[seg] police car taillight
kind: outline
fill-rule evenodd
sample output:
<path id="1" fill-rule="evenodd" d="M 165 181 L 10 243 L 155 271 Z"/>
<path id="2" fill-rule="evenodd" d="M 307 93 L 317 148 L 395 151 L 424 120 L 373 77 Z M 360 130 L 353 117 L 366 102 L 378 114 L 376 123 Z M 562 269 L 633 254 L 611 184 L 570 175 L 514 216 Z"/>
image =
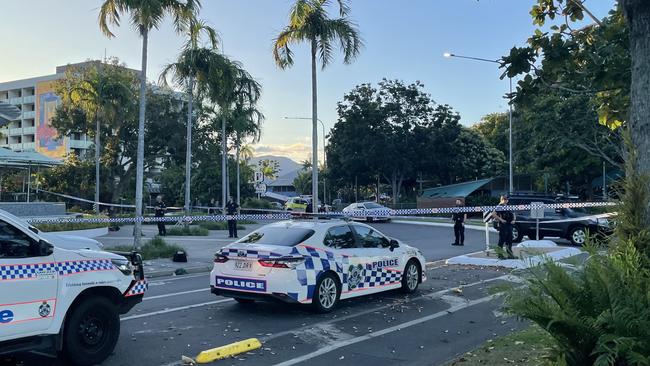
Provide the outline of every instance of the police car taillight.
<path id="1" fill-rule="evenodd" d="M 304 258 L 284 258 L 286 259 L 268 260 L 259 260 L 260 265 L 264 267 L 277 268 L 295 268 L 296 266 L 304 261 Z"/>
<path id="2" fill-rule="evenodd" d="M 214 259 L 214 263 L 224 263 L 228 261 L 228 257 L 225 256 L 220 254 L 216 254 Z"/>

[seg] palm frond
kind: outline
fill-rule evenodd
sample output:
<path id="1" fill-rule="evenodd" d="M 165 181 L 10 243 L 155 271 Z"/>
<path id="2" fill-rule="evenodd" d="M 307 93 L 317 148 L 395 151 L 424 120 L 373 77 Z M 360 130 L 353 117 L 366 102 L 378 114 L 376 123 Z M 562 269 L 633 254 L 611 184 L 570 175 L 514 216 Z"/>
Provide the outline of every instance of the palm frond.
<path id="1" fill-rule="evenodd" d="M 297 41 L 294 35 L 298 32 L 290 27 L 288 27 L 279 34 L 274 43 L 273 48 L 273 56 L 276 63 L 281 69 L 285 69 L 293 65 L 293 53 L 289 47 L 290 43 Z"/>

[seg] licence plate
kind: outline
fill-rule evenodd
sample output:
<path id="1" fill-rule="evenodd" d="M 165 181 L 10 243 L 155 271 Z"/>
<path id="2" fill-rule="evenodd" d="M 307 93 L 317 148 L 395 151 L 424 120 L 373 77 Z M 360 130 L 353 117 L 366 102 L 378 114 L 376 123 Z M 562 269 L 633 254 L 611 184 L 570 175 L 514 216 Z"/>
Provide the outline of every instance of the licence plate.
<path id="1" fill-rule="evenodd" d="M 252 262 L 250 261 L 235 261 L 235 268 L 236 270 L 245 271 L 251 271 L 252 269 Z"/>

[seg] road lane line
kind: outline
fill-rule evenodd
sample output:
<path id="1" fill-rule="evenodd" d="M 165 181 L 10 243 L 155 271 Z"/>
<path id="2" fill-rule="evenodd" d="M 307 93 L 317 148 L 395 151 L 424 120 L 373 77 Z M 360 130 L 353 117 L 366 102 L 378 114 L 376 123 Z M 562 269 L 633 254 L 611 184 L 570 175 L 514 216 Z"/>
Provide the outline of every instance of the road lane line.
<path id="1" fill-rule="evenodd" d="M 166 294 L 153 296 L 149 297 L 145 296 L 142 300 L 151 300 L 169 297 L 187 294 L 201 292 L 209 293 L 210 288 L 203 288 L 201 289 L 191 290 L 180 292 Z"/>
<path id="2" fill-rule="evenodd" d="M 149 280 L 151 281 L 148 280 L 149 283 L 164 283 L 164 282 L 180 280 L 193 278 L 206 276 L 210 275 L 207 272 L 205 273 L 194 275 L 183 275 L 175 276 L 167 279 Z"/>
<path id="3" fill-rule="evenodd" d="M 149 313 L 140 314 L 124 317 L 119 320 L 124 321 L 138 319 L 153 316 L 179 311 L 191 309 L 205 306 L 234 301 L 234 299 L 223 299 L 219 300 L 207 302 L 188 305 L 174 308 L 170 308 L 162 310 Z"/>
<path id="4" fill-rule="evenodd" d="M 462 304 L 455 305 L 446 310 L 440 311 L 430 315 L 416 319 L 387 328 L 366 335 L 337 342 L 313 352 L 279 363 L 274 366 L 291 366 L 309 360 L 336 350 L 341 348 L 378 337 L 423 323 L 432 320 L 436 319 L 457 311 L 476 305 L 490 301 L 501 295 L 499 294 L 494 294 Z"/>

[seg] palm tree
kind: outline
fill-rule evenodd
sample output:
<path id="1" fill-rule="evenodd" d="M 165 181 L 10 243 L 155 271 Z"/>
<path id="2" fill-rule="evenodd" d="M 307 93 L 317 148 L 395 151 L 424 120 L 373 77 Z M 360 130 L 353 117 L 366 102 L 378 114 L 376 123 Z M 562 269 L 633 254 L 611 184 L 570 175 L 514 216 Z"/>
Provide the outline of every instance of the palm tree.
<path id="1" fill-rule="evenodd" d="M 240 180 L 240 169 L 241 147 L 244 140 L 248 138 L 252 138 L 252 143 L 258 143 L 261 136 L 261 124 L 264 118 L 263 114 L 254 106 L 242 106 L 237 104 L 232 114 L 232 127 L 234 134 L 234 143 L 236 151 L 236 196 L 237 204 L 241 205 L 240 189 L 241 185 Z"/>
<path id="2" fill-rule="evenodd" d="M 289 24 L 276 38 L 273 49 L 273 55 L 276 63 L 281 69 L 285 69 L 293 65 L 293 54 L 289 46 L 296 43 L 309 42 L 311 51 L 312 95 L 312 151 L 313 161 L 317 163 L 317 123 L 318 119 L 317 108 L 317 71 L 316 66 L 318 57 L 322 70 L 332 61 L 334 48 L 337 42 L 344 57 L 344 63 L 349 64 L 357 57 L 362 47 L 362 43 L 359 32 L 356 26 L 347 16 L 349 9 L 349 0 L 337 0 L 340 18 L 334 19 L 329 18 L 326 8 L 332 1 L 328 0 L 297 0 L 290 12 L 289 19 Z M 318 198 L 318 169 L 312 169 L 312 187 L 313 197 Z M 313 205 L 313 213 L 317 213 L 318 205 Z"/>
<path id="3" fill-rule="evenodd" d="M 200 0 L 187 0 L 183 2 L 179 0 L 104 0 L 101 6 L 99 14 L 99 28 L 109 38 L 114 37 L 109 25 L 120 26 L 120 16 L 126 13 L 130 14 L 131 23 L 137 30 L 142 38 L 142 60 L 140 81 L 138 137 L 136 171 L 136 190 L 135 205 L 137 218 L 142 216 L 144 169 L 144 129 L 146 101 L 145 97 L 146 89 L 146 81 L 148 34 L 151 29 L 158 28 L 167 13 L 172 16 L 176 31 L 180 33 L 196 16 L 201 6 Z M 136 219 L 134 231 L 134 246 L 139 248 L 141 239 L 141 222 Z"/>
<path id="4" fill-rule="evenodd" d="M 211 49 L 217 49 L 218 43 L 218 36 L 216 31 L 202 20 L 192 19 L 185 29 L 187 40 L 176 62 L 168 65 L 162 71 L 159 79 L 163 84 L 167 85 L 167 77 L 171 73 L 175 82 L 180 85 L 187 85 L 188 107 L 186 158 L 185 195 L 185 207 L 186 215 L 190 215 L 191 210 L 190 185 L 191 177 L 192 125 L 193 127 L 192 116 L 193 102 L 195 85 L 194 81 L 198 74 L 205 77 L 205 71 L 201 68 L 205 64 L 205 60 L 196 58 L 201 34 L 204 32 L 208 39 Z M 200 83 L 198 86 L 204 87 L 206 83 Z M 202 90 L 197 90 L 197 94 L 201 94 Z"/>

